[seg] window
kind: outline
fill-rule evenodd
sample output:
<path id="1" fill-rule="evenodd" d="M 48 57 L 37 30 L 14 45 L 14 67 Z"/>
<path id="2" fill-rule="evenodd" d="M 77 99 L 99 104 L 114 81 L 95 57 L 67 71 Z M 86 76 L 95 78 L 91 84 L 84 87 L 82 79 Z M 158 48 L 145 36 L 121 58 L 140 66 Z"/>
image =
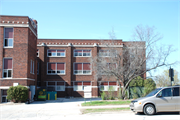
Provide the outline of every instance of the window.
<path id="1" fill-rule="evenodd" d="M 48 90 L 53 91 L 65 91 L 65 82 L 53 81 L 49 82 L 46 83 Z"/>
<path id="2" fill-rule="evenodd" d="M 57 82 L 56 87 L 56 91 L 65 91 L 65 82 Z"/>
<path id="3" fill-rule="evenodd" d="M 37 57 L 39 57 L 39 49 L 37 49 Z"/>
<path id="4" fill-rule="evenodd" d="M 99 56 L 102 57 L 109 57 L 110 55 L 110 50 L 99 50 Z"/>
<path id="5" fill-rule="evenodd" d="M 2 102 L 8 102 L 10 101 L 6 99 L 7 95 L 7 90 L 1 90 L 2 95 L 1 93 L 2 97 Z"/>
<path id="6" fill-rule="evenodd" d="M 30 73 L 33 74 L 34 74 L 34 61 L 31 60 L 30 69 Z"/>
<path id="7" fill-rule="evenodd" d="M 3 78 L 12 78 L 12 58 L 4 58 L 4 63 L 3 74 Z"/>
<path id="8" fill-rule="evenodd" d="M 173 96 L 180 96 L 180 91 L 179 87 L 175 87 L 173 90 Z"/>
<path id="9" fill-rule="evenodd" d="M 91 50 L 74 50 L 74 57 L 90 57 L 91 55 Z"/>
<path id="10" fill-rule="evenodd" d="M 46 56 L 51 57 L 65 57 L 65 50 L 48 50 L 47 53 L 48 55 Z"/>
<path id="11" fill-rule="evenodd" d="M 13 46 L 13 28 L 5 28 L 4 31 L 4 47 L 8 48 L 12 48 Z"/>
<path id="12" fill-rule="evenodd" d="M 84 87 L 89 87 L 90 90 L 91 88 L 91 82 L 74 82 L 73 87 L 74 91 L 84 91 Z"/>
<path id="13" fill-rule="evenodd" d="M 84 74 L 82 75 L 87 74 L 91 74 L 90 63 L 74 63 L 74 74 Z"/>
<path id="14" fill-rule="evenodd" d="M 158 93 L 158 96 L 167 97 L 171 97 L 172 95 L 172 93 L 171 88 L 166 88 L 168 89 L 163 89 L 162 91 Z"/>
<path id="15" fill-rule="evenodd" d="M 48 69 L 47 74 L 52 75 L 61 74 L 65 74 L 65 63 L 48 63 L 48 67 L 47 71 Z"/>
<path id="16" fill-rule="evenodd" d="M 117 82 L 102 82 L 100 86 L 100 90 L 102 91 L 106 91 L 110 90 L 113 91 L 117 91 Z"/>
<path id="17" fill-rule="evenodd" d="M 102 57 L 114 57 L 112 56 L 117 57 L 117 50 L 99 50 L 99 56 Z"/>

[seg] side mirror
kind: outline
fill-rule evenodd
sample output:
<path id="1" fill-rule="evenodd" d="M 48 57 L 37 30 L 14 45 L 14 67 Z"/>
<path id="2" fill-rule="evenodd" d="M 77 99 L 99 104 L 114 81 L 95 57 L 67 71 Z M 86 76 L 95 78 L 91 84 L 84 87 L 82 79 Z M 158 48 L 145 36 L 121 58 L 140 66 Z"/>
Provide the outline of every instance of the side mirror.
<path id="1" fill-rule="evenodd" d="M 155 97 L 161 98 L 159 97 L 161 97 L 163 96 L 159 94 Z"/>

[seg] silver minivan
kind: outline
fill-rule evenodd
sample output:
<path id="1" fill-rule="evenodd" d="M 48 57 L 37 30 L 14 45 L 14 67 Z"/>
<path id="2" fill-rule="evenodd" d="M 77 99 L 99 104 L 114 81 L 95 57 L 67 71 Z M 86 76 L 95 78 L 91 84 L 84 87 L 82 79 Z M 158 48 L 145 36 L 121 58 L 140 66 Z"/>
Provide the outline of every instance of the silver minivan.
<path id="1" fill-rule="evenodd" d="M 152 115 L 158 112 L 173 112 L 180 111 L 180 86 L 172 86 L 168 87 L 158 88 L 153 91 L 146 96 L 142 98 L 136 99 L 132 101 L 131 100 L 130 108 L 132 111 L 137 112 L 144 112 L 144 114 L 148 115 Z"/>

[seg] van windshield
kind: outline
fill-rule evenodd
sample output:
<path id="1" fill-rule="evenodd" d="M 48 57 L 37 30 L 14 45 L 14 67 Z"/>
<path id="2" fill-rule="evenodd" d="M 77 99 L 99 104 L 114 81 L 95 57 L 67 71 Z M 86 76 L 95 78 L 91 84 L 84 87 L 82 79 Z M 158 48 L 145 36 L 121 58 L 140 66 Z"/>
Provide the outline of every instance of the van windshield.
<path id="1" fill-rule="evenodd" d="M 148 97 L 155 95 L 158 91 L 162 89 L 163 88 L 158 88 L 154 90 L 147 95 L 145 96 Z"/>

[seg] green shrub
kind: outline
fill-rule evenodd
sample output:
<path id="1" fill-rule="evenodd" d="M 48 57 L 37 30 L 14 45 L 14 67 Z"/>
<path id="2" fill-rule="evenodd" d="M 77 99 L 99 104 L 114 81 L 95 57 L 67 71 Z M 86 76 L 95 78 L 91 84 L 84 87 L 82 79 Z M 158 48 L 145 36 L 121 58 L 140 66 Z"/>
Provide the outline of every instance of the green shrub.
<path id="1" fill-rule="evenodd" d="M 129 87 L 137 87 L 138 86 L 139 87 L 143 87 L 144 85 L 144 79 L 139 76 L 138 77 L 134 79 L 130 82 Z"/>
<path id="2" fill-rule="evenodd" d="M 110 86 L 108 90 L 108 98 L 106 99 L 113 100 L 115 99 L 115 94 L 114 90 L 112 86 Z"/>
<path id="3" fill-rule="evenodd" d="M 21 85 L 17 85 L 19 86 L 11 86 L 7 91 L 7 99 L 12 101 L 15 102 L 25 102 L 27 100 L 28 96 L 28 88 Z"/>
<path id="4" fill-rule="evenodd" d="M 106 93 L 104 91 L 100 93 L 101 95 L 102 100 L 106 100 Z"/>
<path id="5" fill-rule="evenodd" d="M 155 89 L 156 89 L 156 85 L 154 81 L 151 79 L 146 79 L 144 82 L 144 92 L 143 96 L 145 96 Z"/>
<path id="6" fill-rule="evenodd" d="M 145 79 L 145 80 L 139 76 L 138 77 L 132 80 L 129 85 L 129 89 L 131 96 L 129 97 L 134 99 L 145 96 L 149 93 L 156 88 L 156 86 L 155 82 L 151 79 Z"/>

